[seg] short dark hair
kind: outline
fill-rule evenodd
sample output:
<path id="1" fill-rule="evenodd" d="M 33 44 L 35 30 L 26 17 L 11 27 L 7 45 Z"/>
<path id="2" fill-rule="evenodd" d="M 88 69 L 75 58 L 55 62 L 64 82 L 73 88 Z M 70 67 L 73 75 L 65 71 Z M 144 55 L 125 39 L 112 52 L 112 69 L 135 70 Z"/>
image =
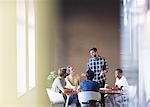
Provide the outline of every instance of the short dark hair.
<path id="1" fill-rule="evenodd" d="M 68 74 L 67 73 L 67 69 L 64 67 L 60 68 L 59 67 L 58 74 L 58 75 L 62 77 L 63 76 L 67 76 Z"/>
<path id="2" fill-rule="evenodd" d="M 92 70 L 88 69 L 86 73 L 86 76 L 88 80 L 92 80 L 94 77 L 94 72 Z"/>
<path id="3" fill-rule="evenodd" d="M 89 52 L 92 51 L 97 52 L 97 48 L 91 48 L 89 51 Z"/>
<path id="4" fill-rule="evenodd" d="M 115 70 L 122 74 L 123 72 L 123 70 L 119 68 L 118 68 Z"/>

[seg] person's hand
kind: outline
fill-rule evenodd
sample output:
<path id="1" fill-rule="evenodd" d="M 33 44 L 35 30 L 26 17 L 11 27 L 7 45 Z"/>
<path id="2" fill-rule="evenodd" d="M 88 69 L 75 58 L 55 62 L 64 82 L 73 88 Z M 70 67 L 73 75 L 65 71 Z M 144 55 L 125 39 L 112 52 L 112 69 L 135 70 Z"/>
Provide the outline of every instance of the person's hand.
<path id="1" fill-rule="evenodd" d="M 87 74 L 83 73 L 82 72 L 81 77 L 85 77 L 86 75 Z"/>
<path id="2" fill-rule="evenodd" d="M 111 89 L 114 90 L 120 90 L 120 89 L 117 85 L 113 85 Z"/>
<path id="3" fill-rule="evenodd" d="M 105 75 L 106 74 L 106 70 L 101 70 L 100 76 Z"/>
<path id="4" fill-rule="evenodd" d="M 106 88 L 110 85 L 107 84 L 105 84 L 104 88 Z"/>
<path id="5" fill-rule="evenodd" d="M 106 88 L 114 90 L 118 90 L 119 88 L 114 85 L 107 85 Z"/>
<path id="6" fill-rule="evenodd" d="M 105 87 L 105 88 L 112 89 L 112 86 L 108 85 L 106 86 Z"/>
<path id="7" fill-rule="evenodd" d="M 80 92 L 81 92 L 81 89 L 78 89 L 75 91 Z"/>
<path id="8" fill-rule="evenodd" d="M 76 89 L 77 92 L 80 92 L 81 91 L 80 86 L 77 86 Z"/>
<path id="9" fill-rule="evenodd" d="M 77 86 L 74 86 L 73 91 L 76 91 L 77 90 Z"/>

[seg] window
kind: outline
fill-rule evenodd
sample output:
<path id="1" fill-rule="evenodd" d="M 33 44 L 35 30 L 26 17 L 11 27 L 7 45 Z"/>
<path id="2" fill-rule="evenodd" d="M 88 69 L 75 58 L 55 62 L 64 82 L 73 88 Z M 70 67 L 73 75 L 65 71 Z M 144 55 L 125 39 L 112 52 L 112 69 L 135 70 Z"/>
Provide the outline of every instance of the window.
<path id="1" fill-rule="evenodd" d="M 29 63 L 28 61 L 29 67 L 29 89 L 31 89 L 35 87 L 35 17 L 34 8 L 34 4 L 33 0 L 30 0 L 29 4 L 28 5 L 28 53 L 29 59 L 28 57 L 29 61 L 28 59 Z"/>
<path id="2" fill-rule="evenodd" d="M 17 3 L 17 8 L 16 6 L 17 12 L 17 26 L 16 30 L 17 40 L 17 88 L 18 96 L 19 96 L 23 94 L 26 92 L 26 31 L 25 26 L 26 28 L 25 23 L 26 23 L 25 16 L 25 1 L 23 0 L 18 0 Z"/>
<path id="3" fill-rule="evenodd" d="M 29 2 L 25 2 L 25 0 L 17 0 L 16 9 L 16 30 L 17 54 L 17 90 L 18 96 L 20 96 L 24 94 L 29 90 L 35 87 L 35 19 L 34 6 L 34 2 L 33 0 L 29 0 Z"/>
<path id="4" fill-rule="evenodd" d="M 142 107 L 144 104 L 144 107 L 149 107 L 150 105 L 150 93 L 149 89 L 150 85 L 150 77 L 149 79 L 150 71 L 150 56 L 149 58 L 150 50 L 150 34 L 149 30 L 150 26 L 150 12 L 148 2 L 149 4 L 150 0 L 132 0 L 132 2 L 127 2 L 126 6 L 128 10 L 127 12 L 128 17 L 127 24 L 130 29 L 129 31 L 125 32 L 126 34 L 123 35 L 129 36 L 130 33 L 132 38 L 131 41 L 132 45 L 131 46 L 131 54 L 126 54 L 122 55 L 121 59 L 122 61 L 122 65 L 125 69 L 127 71 L 123 73 L 125 74 L 129 77 L 128 80 L 129 81 L 131 85 L 136 85 L 137 90 L 136 97 L 134 100 L 134 103 L 132 100 L 131 104 L 135 104 L 135 106 Z M 124 44 L 128 43 L 123 39 L 121 40 L 124 41 Z M 124 26 L 122 31 L 124 33 L 123 31 L 127 29 L 124 28 Z M 126 64 L 128 66 L 123 66 Z M 128 48 L 126 47 L 121 47 L 124 48 Z"/>

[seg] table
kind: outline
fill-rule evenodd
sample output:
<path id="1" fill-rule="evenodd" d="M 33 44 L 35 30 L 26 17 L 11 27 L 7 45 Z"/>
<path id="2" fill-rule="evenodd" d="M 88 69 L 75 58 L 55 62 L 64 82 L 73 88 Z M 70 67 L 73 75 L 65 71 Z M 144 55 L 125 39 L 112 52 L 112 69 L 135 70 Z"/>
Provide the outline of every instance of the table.
<path id="1" fill-rule="evenodd" d="M 68 90 L 63 93 L 65 94 L 78 94 L 79 91 L 72 90 Z"/>
<path id="2" fill-rule="evenodd" d="M 120 94 L 124 91 L 120 90 L 112 89 L 104 88 L 100 88 L 99 92 L 101 93 L 108 94 Z M 65 91 L 64 94 L 78 94 L 79 91 L 69 90 L 70 91 Z"/>
<path id="3" fill-rule="evenodd" d="M 123 91 L 122 90 L 114 89 L 102 88 L 101 87 L 99 91 L 100 93 L 109 94 L 121 94 Z"/>
<path id="4" fill-rule="evenodd" d="M 124 91 L 120 90 L 112 89 L 104 88 L 100 88 L 99 92 L 101 93 L 101 106 L 104 107 L 105 107 L 105 100 L 104 95 L 107 94 L 120 94 Z M 67 95 L 66 106 L 67 107 L 69 100 L 69 95 L 72 94 L 78 94 L 79 91 L 74 91 L 72 90 L 68 91 L 67 91 L 63 93 Z"/>
<path id="5" fill-rule="evenodd" d="M 67 98 L 66 100 L 65 107 L 68 107 L 69 99 L 71 94 L 78 94 L 78 91 L 77 91 L 70 89 L 71 90 L 67 90 L 63 93 L 66 94 Z"/>
<path id="6" fill-rule="evenodd" d="M 105 99 L 104 95 L 107 94 L 120 94 L 124 91 L 120 90 L 114 89 L 103 88 L 100 88 L 99 92 L 101 93 L 101 106 L 104 107 L 105 107 Z"/>

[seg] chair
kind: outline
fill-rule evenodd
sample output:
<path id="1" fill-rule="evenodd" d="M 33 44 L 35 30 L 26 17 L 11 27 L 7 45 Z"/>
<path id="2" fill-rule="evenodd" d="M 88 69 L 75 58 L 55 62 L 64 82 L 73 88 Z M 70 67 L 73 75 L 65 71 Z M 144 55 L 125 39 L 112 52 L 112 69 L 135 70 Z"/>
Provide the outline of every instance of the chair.
<path id="1" fill-rule="evenodd" d="M 82 91 L 84 92 L 79 92 L 78 95 L 78 97 L 81 107 L 99 107 L 99 105 L 101 98 L 101 94 L 99 92 L 89 91 Z"/>
<path id="2" fill-rule="evenodd" d="M 50 101 L 51 103 L 52 104 L 56 107 L 64 107 L 65 101 L 65 100 L 62 94 L 52 91 L 50 88 L 46 88 L 47 93 Z"/>

